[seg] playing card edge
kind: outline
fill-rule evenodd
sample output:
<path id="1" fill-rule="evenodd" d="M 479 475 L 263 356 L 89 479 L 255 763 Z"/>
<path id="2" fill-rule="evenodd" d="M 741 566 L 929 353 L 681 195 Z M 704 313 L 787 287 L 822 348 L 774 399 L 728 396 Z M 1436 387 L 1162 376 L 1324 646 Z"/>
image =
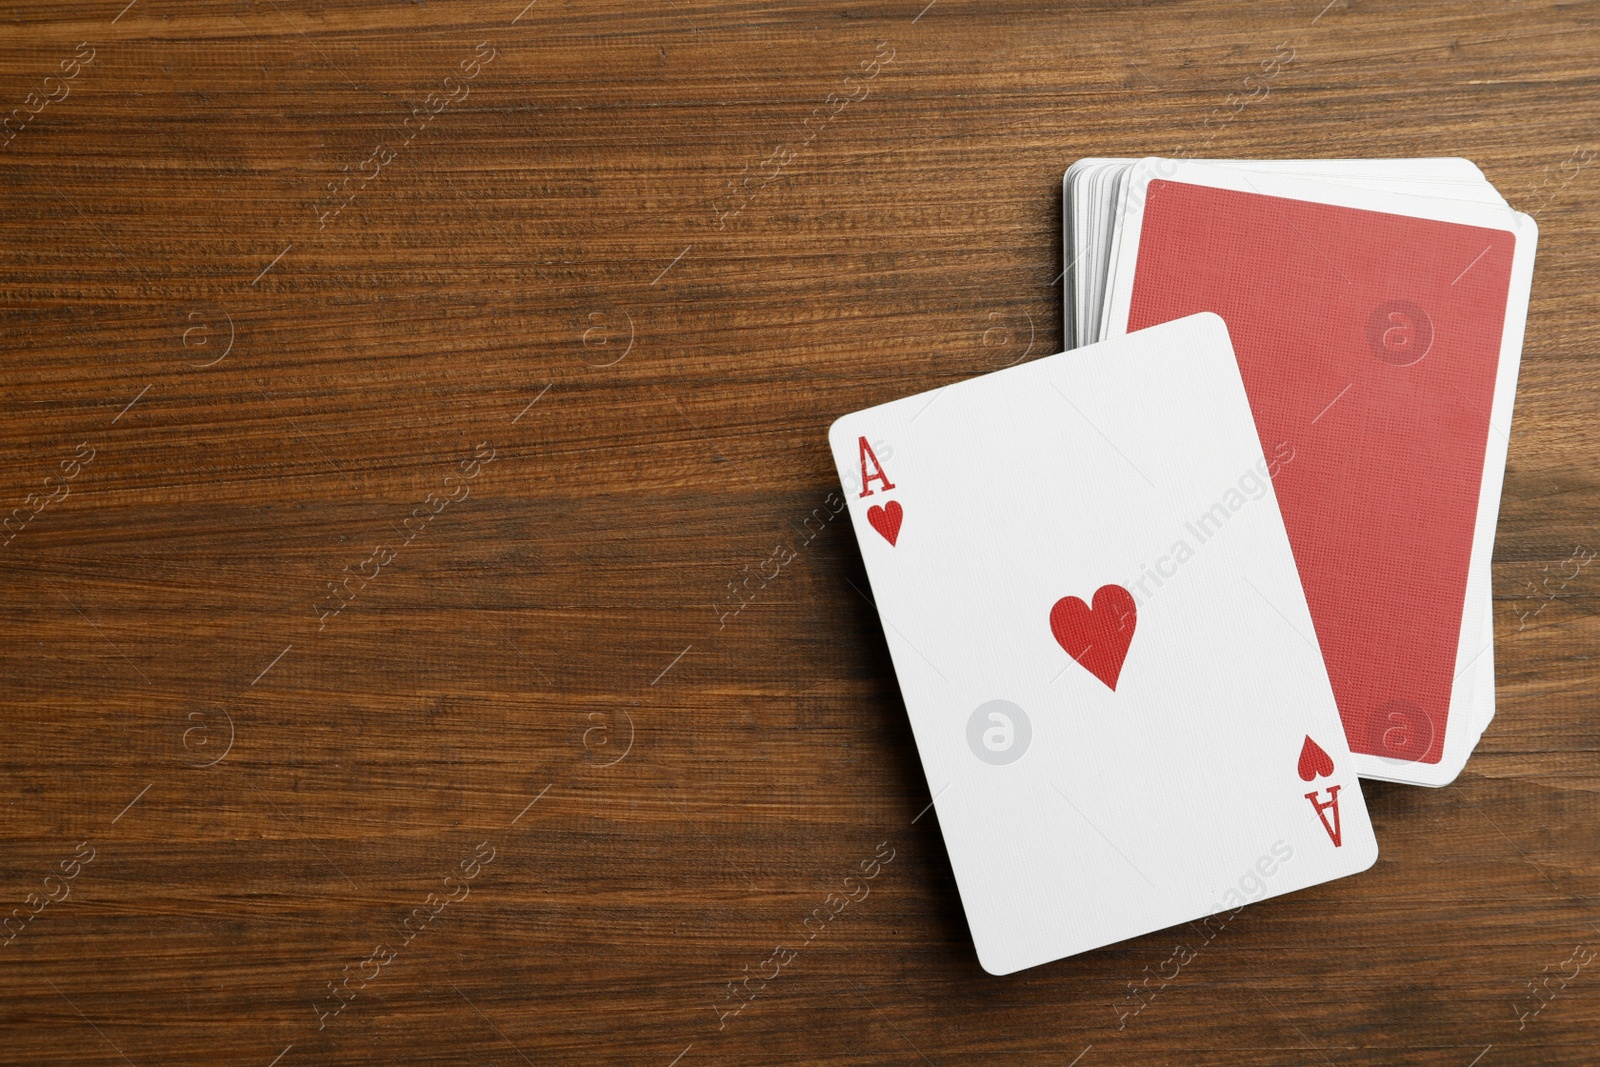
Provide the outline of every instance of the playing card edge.
<path id="1" fill-rule="evenodd" d="M 993 948 L 980 945 L 976 936 L 972 938 L 979 964 L 986 973 L 998 977 L 1079 957 L 1091 953 L 1127 944 L 1132 941 L 1226 913 L 1236 914 L 1240 911 L 1362 874 L 1374 868 L 1381 854 L 1381 847 L 1371 823 L 1363 796 L 1361 822 L 1366 832 L 1348 843 L 1356 847 L 1355 851 L 1341 853 L 1342 858 L 1355 857 L 1352 867 L 1341 867 L 1334 873 L 1311 877 L 1303 881 L 1268 890 L 1263 895 L 1236 906 L 1214 902 L 1215 906 L 1184 918 L 1063 952 L 1046 949 L 1047 955 L 1040 957 L 1037 952 L 995 953 Z M 997 955 L 1008 962 L 996 962 Z M 1359 785 L 1354 791 L 1360 795 Z"/>
<path id="2" fill-rule="evenodd" d="M 1367 753 L 1352 752 L 1358 777 L 1397 784 L 1439 788 L 1449 785 L 1457 778 L 1475 750 L 1475 744 L 1463 746 L 1465 750 L 1452 754 L 1448 759 L 1444 756 L 1434 763 L 1424 763 L 1420 761 L 1398 760 Z M 1404 774 L 1406 768 L 1428 768 L 1427 773 Z"/>
<path id="3" fill-rule="evenodd" d="M 1488 587 L 1492 598 L 1492 558 L 1510 446 L 1509 437 L 1514 411 L 1537 246 L 1538 230 L 1535 219 L 1513 210 L 1511 232 L 1513 255 L 1507 286 L 1507 299 L 1484 449 L 1478 506 L 1473 525 L 1473 543 L 1468 562 L 1467 594 L 1479 583 Z M 1446 733 L 1439 760 L 1430 765 L 1440 769 L 1416 782 L 1436 789 L 1453 783 L 1474 753 L 1488 722 L 1479 723 L 1477 715 L 1457 721 L 1457 707 L 1469 708 L 1476 695 L 1477 675 L 1455 667 L 1467 656 L 1475 673 L 1477 660 L 1492 650 L 1494 639 L 1492 612 L 1487 633 L 1483 633 L 1479 613 L 1471 611 L 1470 595 L 1464 597 L 1462 609 L 1463 623 L 1452 668 L 1456 669 L 1445 726 Z M 1458 724 L 1456 734 L 1451 732 L 1452 723 Z"/>
<path id="4" fill-rule="evenodd" d="M 877 536 L 877 531 L 857 519 L 857 508 L 849 507 L 851 526 L 862 560 L 868 585 L 873 594 L 871 605 L 884 638 L 906 722 L 911 729 L 918 762 L 930 796 L 928 807 L 937 813 L 937 799 L 944 789 L 935 783 L 932 755 L 937 749 L 922 738 L 905 682 L 911 661 L 897 653 L 896 630 L 881 605 L 881 598 L 872 586 L 872 570 L 867 558 L 871 536 Z M 841 487 L 848 501 L 850 493 L 841 464 L 848 453 L 848 425 L 881 408 L 926 394 L 914 394 L 840 416 L 830 424 L 828 435 L 830 452 Z M 939 836 L 956 885 L 964 918 L 980 964 L 990 974 L 1000 975 L 1014 972 L 990 970 L 979 947 L 968 900 L 974 899 L 970 876 L 952 849 L 942 823 Z"/>

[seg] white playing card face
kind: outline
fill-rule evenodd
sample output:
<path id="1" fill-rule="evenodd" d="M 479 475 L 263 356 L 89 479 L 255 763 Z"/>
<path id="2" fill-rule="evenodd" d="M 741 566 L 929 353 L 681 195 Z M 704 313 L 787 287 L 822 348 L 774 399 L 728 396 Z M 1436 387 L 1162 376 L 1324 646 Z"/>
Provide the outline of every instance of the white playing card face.
<path id="1" fill-rule="evenodd" d="M 1285 457 L 1263 455 L 1224 326 L 1216 316 L 1196 315 L 1077 352 L 1058 355 L 842 417 L 829 431 L 833 455 L 848 493 L 852 518 L 981 963 L 990 973 L 1003 974 L 1365 870 L 1378 853 L 1269 477 Z"/>

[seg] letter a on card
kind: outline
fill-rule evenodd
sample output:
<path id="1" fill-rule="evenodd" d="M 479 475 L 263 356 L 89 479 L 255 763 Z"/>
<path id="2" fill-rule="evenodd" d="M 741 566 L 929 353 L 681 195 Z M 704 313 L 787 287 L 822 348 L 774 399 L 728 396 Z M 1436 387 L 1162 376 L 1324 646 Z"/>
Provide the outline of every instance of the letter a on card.
<path id="1" fill-rule="evenodd" d="M 881 481 L 883 490 L 889 491 L 895 488 L 888 478 L 865 436 L 859 436 L 859 446 L 862 490 L 859 496 L 863 498 L 872 495 L 874 491 L 869 484 L 874 480 Z M 869 458 L 875 473 L 869 475 L 868 468 Z"/>
<path id="2" fill-rule="evenodd" d="M 1325 802 L 1319 801 L 1319 794 L 1316 790 L 1304 795 L 1310 800 L 1317 814 L 1335 847 L 1342 846 L 1338 801 L 1339 785 L 1332 785 L 1327 791 L 1329 799 Z M 1331 808 L 1332 818 L 1331 824 L 1327 813 Z"/>

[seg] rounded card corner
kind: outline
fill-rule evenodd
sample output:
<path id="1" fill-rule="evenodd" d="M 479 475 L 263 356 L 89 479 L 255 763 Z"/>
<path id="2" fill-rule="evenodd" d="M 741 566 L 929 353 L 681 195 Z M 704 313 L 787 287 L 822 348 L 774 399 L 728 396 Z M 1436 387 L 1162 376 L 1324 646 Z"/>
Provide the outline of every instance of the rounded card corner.
<path id="1" fill-rule="evenodd" d="M 1464 767 L 1464 760 L 1463 763 L 1448 772 L 1448 776 L 1436 781 L 1431 781 L 1419 783 L 1429 788 L 1443 788 L 1453 783 L 1459 776 Z"/>
<path id="2" fill-rule="evenodd" d="M 837 448 L 840 434 L 844 425 L 852 416 L 847 414 L 838 417 L 830 423 L 827 433 L 827 439 L 831 448 Z"/>
<path id="3" fill-rule="evenodd" d="M 1210 310 L 1198 312 L 1188 317 L 1189 320 L 1221 337 L 1232 351 L 1231 335 L 1226 322 L 1218 313 Z"/>
<path id="4" fill-rule="evenodd" d="M 1003 977 L 1024 969 L 1022 965 L 1009 964 L 1000 962 L 996 960 L 975 943 L 974 947 L 979 965 L 986 973 L 994 977 Z"/>

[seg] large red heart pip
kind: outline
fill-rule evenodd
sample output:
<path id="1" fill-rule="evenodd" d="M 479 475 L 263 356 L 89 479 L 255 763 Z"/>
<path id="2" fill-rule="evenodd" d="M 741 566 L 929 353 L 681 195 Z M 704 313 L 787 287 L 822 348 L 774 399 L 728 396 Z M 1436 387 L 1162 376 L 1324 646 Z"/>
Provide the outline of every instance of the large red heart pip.
<path id="1" fill-rule="evenodd" d="M 1050 611 L 1050 626 L 1055 639 L 1072 657 L 1114 691 L 1136 626 L 1136 604 L 1130 593 L 1119 585 L 1107 584 L 1094 593 L 1092 608 L 1079 598 L 1071 596 L 1058 600 Z"/>
<path id="2" fill-rule="evenodd" d="M 876 505 L 871 506 L 868 511 L 868 521 L 893 547 L 896 543 L 903 518 L 903 507 L 896 501 L 891 501 L 886 505 L 881 507 Z"/>

